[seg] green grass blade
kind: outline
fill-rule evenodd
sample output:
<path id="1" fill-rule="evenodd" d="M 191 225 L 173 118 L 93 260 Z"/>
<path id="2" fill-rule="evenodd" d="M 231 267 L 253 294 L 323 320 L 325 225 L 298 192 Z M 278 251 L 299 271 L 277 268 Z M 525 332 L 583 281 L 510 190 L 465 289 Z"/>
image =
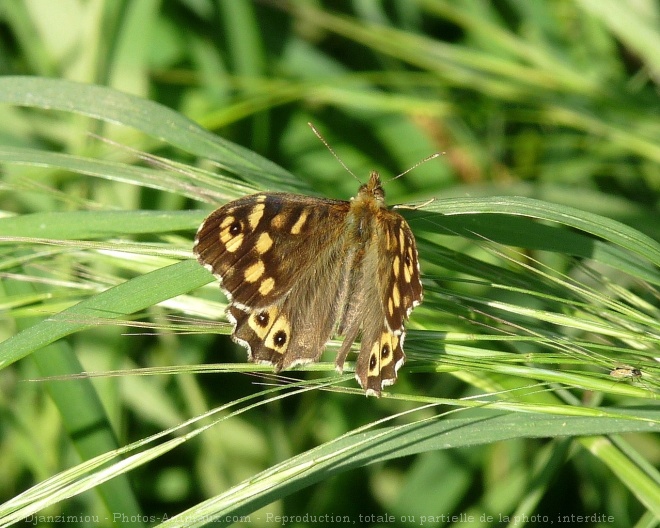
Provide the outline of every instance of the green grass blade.
<path id="1" fill-rule="evenodd" d="M 83 301 L 78 304 L 26 329 L 1 343 L 0 344 L 0 366 L 3 368 L 32 352 L 74 332 L 89 328 L 95 324 L 92 322 L 100 318 L 108 319 L 119 318 L 154 305 L 158 303 L 184 293 L 208 283 L 212 278 L 207 271 L 199 266 L 195 261 L 190 260 L 174 264 L 137 277 Z"/>
<path id="2" fill-rule="evenodd" d="M 202 526 L 213 517 L 220 526 L 229 526 L 234 518 L 249 514 L 277 499 L 343 472 L 362 466 L 428 451 L 478 445 L 516 438 L 544 438 L 598 434 L 611 434 L 624 431 L 641 431 L 657 428 L 660 423 L 660 411 L 645 410 L 635 413 L 612 409 L 619 417 L 576 417 L 525 414 L 521 413 L 488 413 L 479 418 L 446 419 L 441 421 L 430 419 L 399 426 L 367 431 L 351 434 L 280 463 L 240 484 L 227 492 L 204 502 L 162 523 L 163 527 L 178 526 L 182 519 L 199 519 L 189 526 Z"/>

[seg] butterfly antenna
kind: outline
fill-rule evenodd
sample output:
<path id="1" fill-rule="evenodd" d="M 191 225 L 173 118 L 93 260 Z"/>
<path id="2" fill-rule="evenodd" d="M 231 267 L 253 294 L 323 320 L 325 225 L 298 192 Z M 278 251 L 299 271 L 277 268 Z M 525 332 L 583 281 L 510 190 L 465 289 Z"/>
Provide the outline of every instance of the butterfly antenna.
<path id="1" fill-rule="evenodd" d="M 321 134 L 311 122 L 308 122 L 308 124 L 314 133 L 318 138 L 326 147 L 335 158 L 347 172 L 353 176 L 356 180 L 361 181 L 357 177 L 348 167 L 341 159 L 332 148 Z"/>
<path id="2" fill-rule="evenodd" d="M 415 164 L 414 165 L 398 175 L 394 177 L 389 181 L 395 180 L 401 177 L 415 169 L 421 165 L 431 160 L 441 156 L 445 153 L 442 152 L 437 152 L 423 159 Z"/>

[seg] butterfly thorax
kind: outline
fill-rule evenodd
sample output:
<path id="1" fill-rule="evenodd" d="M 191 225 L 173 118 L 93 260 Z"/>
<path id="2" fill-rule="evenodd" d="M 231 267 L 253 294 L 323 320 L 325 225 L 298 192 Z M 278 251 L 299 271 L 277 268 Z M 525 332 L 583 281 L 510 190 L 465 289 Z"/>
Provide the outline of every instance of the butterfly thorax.
<path id="1" fill-rule="evenodd" d="M 359 189 L 357 196 L 351 199 L 349 214 L 347 218 L 347 224 L 351 232 L 351 239 L 359 244 L 365 244 L 375 235 L 374 230 L 374 224 L 382 213 L 387 210 L 385 202 L 385 195 L 378 172 L 372 170 L 368 183 L 362 185 Z"/>

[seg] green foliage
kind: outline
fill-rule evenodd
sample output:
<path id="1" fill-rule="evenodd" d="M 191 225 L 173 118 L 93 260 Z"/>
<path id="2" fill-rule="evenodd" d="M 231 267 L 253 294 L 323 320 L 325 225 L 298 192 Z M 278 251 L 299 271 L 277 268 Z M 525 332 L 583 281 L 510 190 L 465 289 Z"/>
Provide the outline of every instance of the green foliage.
<path id="1" fill-rule="evenodd" d="M 660 344 L 660 133 L 658 87 L 659 12 L 653 2 L 622 3 L 611 0 L 456 2 L 446 0 L 323 2 L 190 1 L 70 4 L 6 1 L 0 5 L 0 305 L 3 315 L 0 325 L 0 527 L 25 519 L 43 527 L 68 514 L 67 525 L 203 525 L 216 516 L 217 524 L 313 526 L 328 522 L 435 526 L 546 525 L 564 515 L 586 515 L 593 526 L 652 525 L 660 516 L 659 440 Z M 321 363 L 275 376 L 268 368 L 244 363 L 245 352 L 229 342 L 223 299 L 212 277 L 191 258 L 192 234 L 211 207 L 261 188 L 349 198 L 358 186 L 308 128 L 310 120 L 359 179 L 375 168 L 384 176 L 389 204 L 399 203 L 418 239 L 426 298 L 408 323 L 407 361 L 396 384 L 380 399 L 366 399 L 349 373 L 334 373 L 332 343 Z M 387 183 L 435 151 L 444 154 Z"/>

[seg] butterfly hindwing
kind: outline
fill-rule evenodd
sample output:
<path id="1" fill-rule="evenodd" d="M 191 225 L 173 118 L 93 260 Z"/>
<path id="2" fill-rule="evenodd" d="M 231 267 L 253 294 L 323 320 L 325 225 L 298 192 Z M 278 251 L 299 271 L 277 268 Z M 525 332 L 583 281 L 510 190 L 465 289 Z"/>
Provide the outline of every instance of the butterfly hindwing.
<path id="1" fill-rule="evenodd" d="M 318 360 L 327 342 L 334 332 L 338 316 L 346 296 L 348 283 L 344 279 L 351 261 L 335 259 L 344 244 L 342 237 L 337 237 L 334 242 L 318 253 L 309 272 L 300 276 L 291 289 L 274 304 L 262 308 L 248 309 L 239 308 L 234 302 L 229 309 L 230 320 L 235 323 L 235 329 L 232 335 L 233 339 L 248 348 L 251 361 L 273 364 L 277 370 Z"/>
<path id="2" fill-rule="evenodd" d="M 370 332 L 363 335 L 361 346 L 356 365 L 356 377 L 362 387 L 369 394 L 379 395 L 384 386 L 392 385 L 396 381 L 398 369 L 402 366 L 405 360 L 405 355 L 402 347 L 405 334 L 395 335 L 386 327 L 382 327 L 378 333 Z"/>

